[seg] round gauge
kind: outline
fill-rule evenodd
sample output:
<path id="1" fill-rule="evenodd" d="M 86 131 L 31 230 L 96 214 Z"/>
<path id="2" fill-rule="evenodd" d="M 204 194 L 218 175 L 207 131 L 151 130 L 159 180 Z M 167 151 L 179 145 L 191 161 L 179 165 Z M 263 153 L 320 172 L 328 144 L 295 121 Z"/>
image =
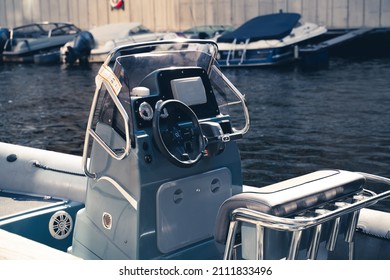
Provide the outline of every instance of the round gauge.
<path id="1" fill-rule="evenodd" d="M 150 104 L 146 102 L 142 102 L 139 107 L 139 114 L 143 120 L 148 121 L 152 120 L 153 116 L 153 110 Z"/>

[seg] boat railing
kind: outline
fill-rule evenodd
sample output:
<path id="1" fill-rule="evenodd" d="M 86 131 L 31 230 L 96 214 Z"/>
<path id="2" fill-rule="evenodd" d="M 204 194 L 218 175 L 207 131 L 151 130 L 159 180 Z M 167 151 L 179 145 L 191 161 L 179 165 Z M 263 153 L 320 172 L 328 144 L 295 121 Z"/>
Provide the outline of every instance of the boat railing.
<path id="1" fill-rule="evenodd" d="M 129 155 L 131 146 L 130 134 L 128 125 L 129 119 L 128 115 L 125 110 L 118 97 L 119 92 L 122 87 L 118 79 L 109 66 L 103 64 L 101 67 L 95 80 L 97 85 L 94 96 L 87 125 L 86 133 L 83 152 L 82 163 L 85 174 L 89 177 L 94 179 L 98 179 L 98 174 L 89 171 L 88 164 L 88 154 L 90 138 L 91 137 L 113 158 L 120 161 Z M 125 139 L 126 141 L 124 147 L 120 148 L 113 148 L 96 132 L 92 126 L 100 92 L 103 84 L 122 117 L 125 124 L 124 126 L 125 130 Z"/>
<path id="2" fill-rule="evenodd" d="M 232 43 L 233 47 L 229 49 L 228 54 L 226 58 L 226 65 L 230 65 L 230 61 L 231 59 L 235 59 L 237 47 L 237 39 L 235 38 Z M 239 65 L 243 64 L 244 61 L 246 57 L 246 53 L 250 42 L 250 38 L 247 38 L 244 44 L 240 44 L 240 46 L 244 45 L 243 46 L 242 52 L 240 56 L 239 55 L 240 59 Z"/>
<path id="3" fill-rule="evenodd" d="M 273 215 L 242 207 L 236 209 L 231 212 L 224 256 L 224 259 L 233 259 L 238 258 L 239 254 L 237 252 L 241 250 L 241 256 L 245 254 L 244 247 L 251 248 L 249 253 L 250 259 L 266 260 L 265 251 L 273 247 L 266 243 L 279 240 L 270 238 L 266 235 L 266 231 L 275 233 L 275 231 L 285 234 L 284 239 L 289 241 L 284 242 L 286 248 L 282 250 L 282 254 L 287 252 L 286 256 L 279 256 L 280 259 L 292 260 L 297 259 L 299 254 L 306 250 L 306 259 L 316 259 L 318 255 L 320 242 L 326 241 L 326 251 L 331 252 L 335 250 L 337 240 L 343 231 L 345 241 L 348 245 L 348 259 L 354 259 L 354 235 L 357 230 L 359 215 L 361 210 L 375 204 L 379 201 L 384 199 L 390 197 L 390 190 L 385 191 L 378 194 L 368 189 L 363 189 L 362 191 L 321 205 L 321 206 L 309 208 L 295 215 L 284 217 Z M 384 183 L 390 186 L 390 180 L 386 178 L 369 174 L 359 173 L 364 176 L 367 181 Z M 253 233 L 249 234 L 243 232 L 243 226 L 247 226 Z M 248 236 L 255 240 L 248 241 L 244 239 Z M 305 246 L 300 250 L 300 246 L 303 239 Z M 251 245 L 243 245 L 243 242 L 247 242 Z M 241 238 L 241 243 L 237 242 Z M 303 234 L 306 234 L 304 239 Z"/>
<path id="4" fill-rule="evenodd" d="M 243 63 L 246 56 L 247 48 L 250 41 L 250 38 L 247 38 L 245 42 L 244 48 L 242 53 L 240 62 L 239 64 L 241 65 Z"/>
<path id="5" fill-rule="evenodd" d="M 234 60 L 235 50 L 237 39 L 234 39 L 232 43 L 233 47 L 229 49 L 229 50 L 226 60 L 226 65 L 230 65 L 230 59 L 232 58 L 230 58 L 232 55 Z"/>

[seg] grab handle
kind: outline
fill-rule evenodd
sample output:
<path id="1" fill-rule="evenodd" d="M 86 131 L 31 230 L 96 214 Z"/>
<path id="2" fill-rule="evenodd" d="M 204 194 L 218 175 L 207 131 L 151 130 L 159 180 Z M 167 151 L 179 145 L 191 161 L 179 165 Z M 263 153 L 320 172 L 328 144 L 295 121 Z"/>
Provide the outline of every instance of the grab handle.
<path id="1" fill-rule="evenodd" d="M 84 171 L 87 176 L 94 179 L 97 179 L 97 174 L 89 171 L 87 161 L 87 157 L 89 146 L 90 136 L 112 157 L 117 160 L 122 160 L 130 153 L 131 143 L 128 125 L 129 119 L 128 115 L 118 98 L 118 95 L 122 87 L 118 79 L 109 66 L 103 64 L 101 67 L 95 80 L 96 84 L 96 88 L 90 111 L 85 137 L 82 161 Z M 92 125 L 95 113 L 101 86 L 104 85 L 123 119 L 124 123 L 126 144 L 125 142 L 125 147 L 118 149 L 112 149 L 96 132 L 92 127 Z M 115 151 L 122 151 L 119 153 Z"/>

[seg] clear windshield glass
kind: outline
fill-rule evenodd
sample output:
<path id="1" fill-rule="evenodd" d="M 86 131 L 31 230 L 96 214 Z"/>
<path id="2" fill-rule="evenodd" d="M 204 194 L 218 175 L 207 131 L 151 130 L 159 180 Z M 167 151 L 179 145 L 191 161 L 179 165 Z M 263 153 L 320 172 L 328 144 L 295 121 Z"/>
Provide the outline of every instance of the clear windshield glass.
<path id="1" fill-rule="evenodd" d="M 118 98 L 129 115 L 131 115 L 131 111 L 130 107 L 133 89 L 142 85 L 144 80 L 153 73 L 161 69 L 189 67 L 200 67 L 206 71 L 211 84 L 212 89 L 218 104 L 219 113 L 228 116 L 232 125 L 233 133 L 245 134 L 249 127 L 249 116 L 243 95 L 229 82 L 219 69 L 215 59 L 217 52 L 217 48 L 215 43 L 210 41 L 198 41 L 188 40 L 184 42 L 180 41 L 161 41 L 150 43 L 138 44 L 119 48 L 112 52 L 106 61 L 104 65 L 112 65 L 113 72 L 121 83 L 121 90 L 117 93 Z M 103 105 L 103 117 L 107 111 L 112 112 L 113 104 L 108 98 Z M 104 118 L 111 121 L 117 119 L 110 114 Z M 120 131 L 124 131 L 122 125 L 118 124 Z"/>

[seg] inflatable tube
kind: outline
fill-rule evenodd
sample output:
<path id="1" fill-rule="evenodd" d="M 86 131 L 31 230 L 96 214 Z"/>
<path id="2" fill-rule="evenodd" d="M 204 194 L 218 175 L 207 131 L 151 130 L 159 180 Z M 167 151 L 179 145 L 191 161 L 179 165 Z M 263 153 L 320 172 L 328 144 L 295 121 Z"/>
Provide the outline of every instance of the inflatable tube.
<path id="1" fill-rule="evenodd" d="M 83 176 L 81 157 L 62 153 L 45 150 L 0 142 L 0 165 L 1 189 L 4 191 L 15 192 L 33 195 L 46 195 L 55 198 L 66 199 L 83 203 L 85 202 L 85 198 L 87 185 L 87 177 Z"/>
<path id="2" fill-rule="evenodd" d="M 390 213 L 369 209 L 362 209 L 359 216 L 358 227 L 363 233 L 375 236 L 381 238 L 390 240 Z"/>

